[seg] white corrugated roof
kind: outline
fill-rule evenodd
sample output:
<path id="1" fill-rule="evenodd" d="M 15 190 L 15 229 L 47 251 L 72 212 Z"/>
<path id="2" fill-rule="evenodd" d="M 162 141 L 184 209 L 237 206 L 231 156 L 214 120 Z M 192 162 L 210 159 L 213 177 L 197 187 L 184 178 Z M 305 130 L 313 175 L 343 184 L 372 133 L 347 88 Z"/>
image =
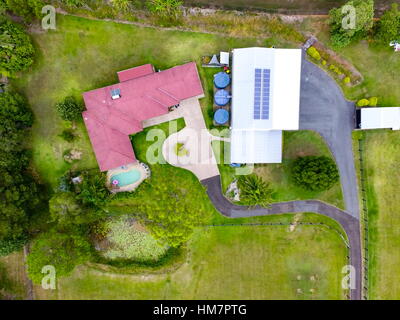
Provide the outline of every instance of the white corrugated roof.
<path id="1" fill-rule="evenodd" d="M 361 109 L 361 129 L 376 129 L 387 128 L 395 130 L 400 130 L 400 107 L 386 107 L 370 108 L 369 107 Z"/>
<path id="2" fill-rule="evenodd" d="M 229 66 L 230 62 L 229 59 L 230 61 L 230 56 L 228 52 L 220 52 L 220 64 L 224 64 Z"/>
<path id="3" fill-rule="evenodd" d="M 248 48 L 233 49 L 232 74 L 232 117 L 231 162 L 236 163 L 270 163 L 281 162 L 282 130 L 299 130 L 300 85 L 301 81 L 301 49 Z M 254 119 L 255 81 L 255 69 L 270 70 L 269 93 L 269 119 Z M 254 143 L 251 143 L 252 148 L 261 148 L 253 152 L 249 152 L 247 156 L 240 151 L 244 148 L 241 143 L 250 144 L 250 139 L 255 139 Z M 279 157 L 275 154 L 279 145 Z M 277 129 L 276 134 L 270 132 Z M 243 135 L 245 138 L 235 138 Z M 243 130 L 246 134 L 238 132 Z"/>
<path id="4" fill-rule="evenodd" d="M 271 130 L 267 131 L 255 130 L 233 130 L 231 134 L 231 163 L 282 163 L 282 131 Z"/>

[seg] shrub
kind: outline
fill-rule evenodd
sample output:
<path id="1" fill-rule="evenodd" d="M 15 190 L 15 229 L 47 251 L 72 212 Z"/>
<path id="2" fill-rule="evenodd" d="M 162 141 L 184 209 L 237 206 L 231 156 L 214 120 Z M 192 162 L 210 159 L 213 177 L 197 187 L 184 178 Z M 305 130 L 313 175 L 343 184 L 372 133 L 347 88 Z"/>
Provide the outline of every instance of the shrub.
<path id="1" fill-rule="evenodd" d="M 324 156 L 308 156 L 304 157 L 301 157 L 295 160 L 292 169 L 292 175 L 295 183 L 301 187 L 308 190 L 315 191 L 321 191 L 330 189 L 339 179 L 339 174 L 335 162 L 331 158 Z"/>
<path id="2" fill-rule="evenodd" d="M 369 100 L 369 106 L 376 107 L 378 103 L 378 98 L 376 97 L 371 97 Z"/>
<path id="3" fill-rule="evenodd" d="M 244 175 L 239 177 L 238 182 L 238 186 L 240 190 L 240 198 L 243 203 L 252 206 L 259 205 L 267 208 L 271 204 L 273 191 L 270 187 L 269 183 L 265 182 L 262 178 L 254 174 L 250 175 Z"/>
<path id="4" fill-rule="evenodd" d="M 318 61 L 321 60 L 321 56 L 319 52 L 315 47 L 312 46 L 307 49 L 307 53 L 313 58 Z"/>
<path id="5" fill-rule="evenodd" d="M 369 100 L 364 98 L 365 99 L 361 99 L 357 102 L 357 106 L 360 107 L 368 106 L 370 103 L 370 101 Z"/>
<path id="6" fill-rule="evenodd" d="M 343 80 L 344 85 L 345 84 L 349 84 L 351 80 L 350 77 L 346 76 Z"/>
<path id="7" fill-rule="evenodd" d="M 7 74 L 9 75 L 16 72 L 23 71 L 30 67 L 33 63 L 33 58 L 35 53 L 34 48 L 29 37 L 20 26 L 7 20 L 0 22 L 0 70 L 3 74 Z"/>
<path id="8" fill-rule="evenodd" d="M 45 5 L 43 1 L 39 0 L 5 0 L 6 6 L 8 10 L 21 17 L 24 18 L 25 21 L 30 22 L 35 18 L 40 18 L 41 16 L 41 11 L 44 6 Z"/>
<path id="9" fill-rule="evenodd" d="M 68 142 L 71 142 L 75 140 L 75 136 L 73 132 L 73 130 L 69 129 L 67 129 L 63 131 L 60 135 L 60 137 L 64 140 Z"/>
<path id="10" fill-rule="evenodd" d="M 23 236 L 16 239 L 8 239 L 0 240 L 0 257 L 9 255 L 10 254 L 23 248 L 23 247 L 27 241 L 27 237 Z"/>
<path id="11" fill-rule="evenodd" d="M 379 21 L 376 35 L 376 39 L 381 42 L 387 45 L 393 40 L 398 40 L 399 36 L 400 28 L 400 12 L 398 9 L 398 4 L 393 3 L 391 9 L 386 11 L 381 17 Z"/>
<path id="12" fill-rule="evenodd" d="M 98 208 L 102 208 L 106 203 L 109 199 L 110 193 L 106 186 L 106 175 L 100 172 L 96 173 L 91 173 L 87 172 L 83 174 L 82 182 L 79 187 L 80 187 L 81 191 L 78 195 L 77 198 L 82 201 L 82 203 L 90 207 Z"/>
<path id="13" fill-rule="evenodd" d="M 327 61 L 325 60 L 324 61 L 323 59 L 322 64 L 324 67 L 327 63 Z"/>
<path id="14" fill-rule="evenodd" d="M 42 268 L 47 265 L 51 265 L 55 267 L 58 277 L 69 275 L 76 266 L 88 261 L 91 256 L 91 247 L 87 240 L 79 234 L 75 234 L 70 232 L 66 233 L 62 233 L 56 230 L 52 230 L 42 234 L 34 240 L 27 261 L 29 278 L 35 283 L 39 284 L 43 277 Z"/>
<path id="15" fill-rule="evenodd" d="M 74 97 L 70 96 L 68 97 L 67 97 L 61 102 L 56 105 L 56 108 L 60 116 L 63 120 L 69 121 L 73 121 L 81 118 L 81 114 L 84 110 L 84 106 L 82 104 L 78 103 Z"/>

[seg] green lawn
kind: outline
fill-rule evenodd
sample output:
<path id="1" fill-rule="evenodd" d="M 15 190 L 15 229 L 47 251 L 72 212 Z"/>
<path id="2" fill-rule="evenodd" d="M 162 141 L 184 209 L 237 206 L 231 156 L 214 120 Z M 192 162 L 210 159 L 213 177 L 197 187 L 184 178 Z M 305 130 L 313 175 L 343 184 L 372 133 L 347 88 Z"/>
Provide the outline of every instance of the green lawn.
<path id="1" fill-rule="evenodd" d="M 341 269 L 346 263 L 347 250 L 340 237 L 334 231 L 318 226 L 298 226 L 291 232 L 288 226 L 225 226 L 199 229 L 190 243 L 190 255 L 188 261 L 173 273 L 154 275 L 122 275 L 105 273 L 82 266 L 74 272 L 72 276 L 60 280 L 58 292 L 45 292 L 37 287 L 37 297 L 44 299 L 204 299 L 344 299 L 344 293 L 341 287 Z"/>
<path id="2" fill-rule="evenodd" d="M 5 257 L 0 257 L 0 300 L 5 299 L 13 299 L 11 300 L 20 299 L 27 299 L 27 279 L 25 271 L 24 255 L 22 251 L 19 252 L 16 252 Z"/>
<path id="3" fill-rule="evenodd" d="M 276 202 L 294 200 L 317 199 L 330 203 L 340 208 L 344 208 L 344 203 L 340 184 L 338 183 L 328 190 L 323 192 L 314 192 L 306 190 L 295 185 L 291 179 L 291 174 L 290 170 L 292 162 L 298 157 L 312 155 L 333 157 L 328 147 L 320 135 L 311 131 L 295 131 L 293 132 L 284 132 L 283 153 L 283 160 L 282 164 L 270 164 L 256 165 L 254 172 L 270 183 L 275 192 L 273 200 Z M 231 181 L 236 178 L 234 169 L 230 168 L 229 165 L 219 165 L 222 178 L 223 190 L 226 190 Z M 222 145 L 218 142 L 214 142 L 214 149 L 217 153 L 217 157 L 221 160 Z"/>
<path id="4" fill-rule="evenodd" d="M 400 195 L 398 191 L 400 187 L 400 173 L 399 169 L 400 153 L 400 132 L 390 131 L 368 131 L 366 134 L 364 158 L 367 176 L 367 195 L 369 215 L 369 299 L 398 299 L 400 296 L 400 219 L 398 207 L 400 202 Z"/>
<path id="5" fill-rule="evenodd" d="M 348 47 L 340 49 L 335 49 L 338 54 L 350 62 L 363 75 L 364 80 L 361 84 L 354 87 L 350 87 L 342 86 L 347 99 L 352 100 L 357 100 L 362 98 L 375 96 L 379 98 L 378 106 L 400 106 L 400 92 L 397 87 L 400 82 L 400 75 L 397 71 L 400 67 L 400 55 L 393 51 L 392 47 L 373 44 L 366 40 L 350 45 Z M 329 31 L 328 26 L 322 22 L 325 19 L 317 18 L 306 19 L 302 25 L 303 31 L 314 32 L 320 30 L 316 34 L 317 38 L 330 48 Z"/>
<path id="6" fill-rule="evenodd" d="M 198 33 L 171 31 L 162 31 L 151 28 L 141 28 L 130 25 L 89 20 L 75 17 L 59 15 L 57 19 L 57 30 L 44 33 L 36 33 L 32 34 L 38 53 L 34 67 L 30 72 L 26 72 L 13 82 L 19 90 L 27 96 L 35 114 L 36 120 L 33 129 L 32 143 L 34 164 L 44 182 L 55 186 L 58 178 L 71 166 L 64 162 L 62 155 L 66 149 L 77 148 L 84 152 L 82 160 L 73 165 L 75 169 L 96 168 L 97 164 L 85 129 L 82 123 L 78 123 L 77 129 L 80 139 L 74 144 L 67 143 L 58 136 L 66 126 L 65 122 L 61 121 L 55 111 L 54 105 L 68 95 L 74 95 L 80 99 L 82 92 L 117 82 L 117 71 L 146 63 L 152 63 L 160 70 L 190 61 L 200 62 L 201 55 L 209 54 L 238 47 L 254 46 L 255 40 L 249 39 L 237 39 Z M 201 75 L 205 72 L 203 68 L 199 68 Z M 203 103 L 204 109 L 208 106 Z"/>

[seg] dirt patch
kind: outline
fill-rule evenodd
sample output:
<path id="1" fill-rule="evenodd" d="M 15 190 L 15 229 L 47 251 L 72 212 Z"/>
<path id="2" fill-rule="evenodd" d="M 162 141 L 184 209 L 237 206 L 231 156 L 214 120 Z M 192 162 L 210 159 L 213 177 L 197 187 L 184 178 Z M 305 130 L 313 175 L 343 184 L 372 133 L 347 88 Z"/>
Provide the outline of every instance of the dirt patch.
<path id="1" fill-rule="evenodd" d="M 289 227 L 289 232 L 291 232 L 295 231 L 296 228 L 301 218 L 301 214 L 296 214 L 293 221 Z"/>

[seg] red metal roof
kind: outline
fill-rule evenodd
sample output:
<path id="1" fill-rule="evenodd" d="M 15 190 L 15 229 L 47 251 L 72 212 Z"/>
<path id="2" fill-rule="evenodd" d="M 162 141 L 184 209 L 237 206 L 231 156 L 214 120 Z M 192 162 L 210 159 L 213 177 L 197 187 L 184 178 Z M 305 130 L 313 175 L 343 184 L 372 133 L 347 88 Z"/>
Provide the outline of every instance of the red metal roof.
<path id="1" fill-rule="evenodd" d="M 149 74 L 154 73 L 154 67 L 150 64 L 147 64 L 140 66 L 121 71 L 117 73 L 118 75 L 119 81 L 122 82 L 141 77 Z"/>
<path id="2" fill-rule="evenodd" d="M 83 114 L 85 124 L 101 171 L 105 171 L 137 161 L 128 135 L 143 131 L 142 121 L 168 113 L 168 108 L 179 103 L 183 100 L 193 97 L 204 95 L 202 87 L 195 62 L 185 64 L 162 71 L 149 73 L 134 77 L 128 80 L 121 80 L 140 74 L 136 71 L 120 76 L 121 83 L 83 93 L 83 95 L 87 110 Z M 110 97 L 112 89 L 119 89 L 121 98 L 114 100 Z M 141 66 L 127 70 L 140 70 Z M 142 71 L 152 65 L 145 65 Z"/>

